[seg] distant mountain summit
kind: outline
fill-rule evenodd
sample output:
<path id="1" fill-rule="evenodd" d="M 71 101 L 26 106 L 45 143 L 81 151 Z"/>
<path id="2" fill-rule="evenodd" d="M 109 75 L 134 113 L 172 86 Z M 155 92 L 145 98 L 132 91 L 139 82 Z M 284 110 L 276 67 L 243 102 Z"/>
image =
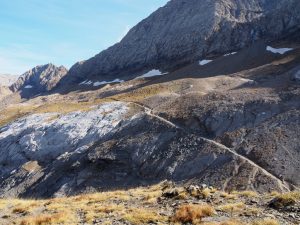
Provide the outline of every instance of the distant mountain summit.
<path id="1" fill-rule="evenodd" d="M 17 76 L 8 74 L 0 74 L 0 101 L 6 96 L 10 95 L 12 93 L 10 89 L 9 90 L 9 86 L 13 84 L 17 79 Z"/>
<path id="2" fill-rule="evenodd" d="M 300 1 L 296 0 L 202 0 L 171 0 L 164 6 L 132 28 L 123 40 L 92 58 L 86 61 L 75 64 L 61 82 L 62 86 L 69 84 L 77 84 L 87 79 L 101 81 L 108 81 L 116 78 L 129 79 L 154 69 L 170 72 L 182 66 L 204 58 L 216 56 L 238 50 L 259 40 L 272 41 L 280 39 L 300 31 Z"/>
<path id="3" fill-rule="evenodd" d="M 21 91 L 25 93 L 36 94 L 46 92 L 52 90 L 57 84 L 60 80 L 60 79 L 66 75 L 68 71 L 64 66 L 60 66 L 58 67 L 52 64 L 48 64 L 44 65 L 38 66 L 26 72 L 22 75 L 19 78 L 15 83 L 10 86 L 10 89 L 14 92 Z"/>
<path id="4" fill-rule="evenodd" d="M 14 75 L 6 74 L 0 74 L 0 86 L 9 86 L 11 85 L 16 81 L 18 77 Z"/>

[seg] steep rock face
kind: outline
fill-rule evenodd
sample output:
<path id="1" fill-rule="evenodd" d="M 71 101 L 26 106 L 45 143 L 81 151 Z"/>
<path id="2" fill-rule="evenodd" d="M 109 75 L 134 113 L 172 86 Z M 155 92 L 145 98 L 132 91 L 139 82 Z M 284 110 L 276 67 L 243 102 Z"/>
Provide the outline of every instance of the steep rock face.
<path id="1" fill-rule="evenodd" d="M 131 29 L 121 42 L 115 45 L 86 61 L 80 62 L 74 65 L 66 77 L 62 80 L 61 84 L 79 83 L 86 79 L 111 80 L 118 78 L 131 78 L 155 68 L 164 71 L 171 71 L 181 66 L 195 61 L 205 57 L 212 57 L 242 48 L 245 46 L 258 40 L 273 41 L 299 31 L 300 27 L 300 2 L 296 0 L 280 0 L 276 1 L 270 0 L 212 0 L 172 0 L 165 6 L 159 9 L 147 18 Z"/>
<path id="2" fill-rule="evenodd" d="M 45 64 L 47 65 L 38 66 L 28 71 L 21 76 L 20 77 L 15 83 L 10 86 L 10 88 L 13 92 L 20 91 L 25 91 L 30 89 L 30 93 L 34 93 L 35 94 L 44 92 L 49 91 L 56 86 L 56 85 L 60 80 L 61 78 L 65 76 L 68 72 L 66 68 L 62 66 L 58 67 L 52 64 Z"/>

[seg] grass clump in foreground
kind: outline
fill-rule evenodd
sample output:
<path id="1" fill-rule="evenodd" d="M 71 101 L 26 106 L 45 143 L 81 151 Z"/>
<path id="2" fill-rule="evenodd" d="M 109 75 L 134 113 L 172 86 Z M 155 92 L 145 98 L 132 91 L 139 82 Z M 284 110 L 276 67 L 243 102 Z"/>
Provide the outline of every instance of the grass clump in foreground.
<path id="1" fill-rule="evenodd" d="M 169 219 L 160 215 L 156 212 L 148 209 L 136 208 L 132 208 L 128 210 L 124 213 L 123 219 L 133 224 L 139 225 L 140 224 L 145 224 L 161 222 L 165 222 Z"/>
<path id="2" fill-rule="evenodd" d="M 54 224 L 67 224 L 65 223 L 72 224 L 76 224 L 76 221 L 67 213 L 55 213 L 53 214 L 43 214 L 36 216 L 29 217 L 25 218 L 20 221 L 20 225 L 35 225 Z"/>
<path id="3" fill-rule="evenodd" d="M 183 205 L 178 208 L 172 220 L 175 222 L 188 223 L 195 223 L 200 222 L 202 218 L 210 216 L 211 216 L 215 213 L 214 208 L 208 205 L 199 205 L 191 204 L 189 205 Z"/>
<path id="4" fill-rule="evenodd" d="M 254 221 L 251 225 L 280 225 L 280 223 L 276 220 L 268 218 L 260 220 L 258 220 Z"/>
<path id="5" fill-rule="evenodd" d="M 231 215 L 234 213 L 243 211 L 245 208 L 246 207 L 244 203 L 242 202 L 239 202 L 235 203 L 231 203 L 219 206 L 218 209 L 219 210 L 223 212 L 231 213 Z"/>
<path id="6" fill-rule="evenodd" d="M 221 222 L 213 222 L 199 223 L 202 225 L 280 225 L 280 223 L 276 220 L 267 218 L 265 219 L 257 220 L 253 222 L 247 223 L 245 223 L 239 220 L 233 219 Z"/>
<path id="7" fill-rule="evenodd" d="M 300 193 L 299 191 L 295 191 L 293 192 L 292 192 L 281 194 L 274 195 L 276 196 L 269 204 L 269 206 L 273 208 L 278 209 L 293 205 L 298 201 L 300 200 Z"/>

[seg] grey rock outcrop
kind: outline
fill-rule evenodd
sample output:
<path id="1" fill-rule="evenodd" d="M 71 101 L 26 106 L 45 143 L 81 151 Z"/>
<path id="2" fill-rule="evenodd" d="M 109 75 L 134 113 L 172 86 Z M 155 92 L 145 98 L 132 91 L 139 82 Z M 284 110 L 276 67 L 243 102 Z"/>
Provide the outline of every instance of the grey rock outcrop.
<path id="1" fill-rule="evenodd" d="M 171 71 L 179 67 L 196 61 L 205 57 L 213 57 L 240 49 L 258 40 L 269 41 L 277 40 L 299 32 L 300 28 L 300 2 L 297 0 L 216 0 L 172 0 L 163 7 L 159 9 L 147 18 L 132 28 L 122 41 L 102 52 L 89 60 L 77 63 L 70 70 L 67 76 L 61 81 L 61 85 L 78 84 L 86 79 L 103 80 L 112 80 L 116 78 L 131 78 L 153 69 L 159 69 L 162 71 Z"/>
<path id="2" fill-rule="evenodd" d="M 47 65 L 38 66 L 26 72 L 22 75 L 19 78 L 15 83 L 10 86 L 10 88 L 13 92 L 22 91 L 26 91 L 26 89 L 31 89 L 28 91 L 32 94 L 34 94 L 46 92 L 52 90 L 61 79 L 63 77 L 67 74 L 68 70 L 64 67 L 63 66 L 57 67 L 55 65 L 51 64 L 45 64 Z"/>

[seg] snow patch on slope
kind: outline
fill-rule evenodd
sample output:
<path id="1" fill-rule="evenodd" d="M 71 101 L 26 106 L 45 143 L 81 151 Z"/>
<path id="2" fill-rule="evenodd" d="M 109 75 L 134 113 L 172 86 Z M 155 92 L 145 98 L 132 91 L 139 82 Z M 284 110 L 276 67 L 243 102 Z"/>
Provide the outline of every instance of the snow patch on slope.
<path id="1" fill-rule="evenodd" d="M 271 52 L 275 54 L 283 54 L 281 55 L 285 54 L 285 53 L 293 50 L 293 48 L 279 48 L 277 49 L 270 46 L 267 46 L 266 50 Z"/>
<path id="2" fill-rule="evenodd" d="M 237 52 L 230 52 L 232 53 L 228 53 L 224 55 L 225 57 L 228 56 L 237 54 Z"/>
<path id="3" fill-rule="evenodd" d="M 93 86 L 95 86 L 95 87 L 107 84 L 116 83 L 121 83 L 125 81 L 120 79 L 116 79 L 112 81 L 107 81 L 95 82 L 94 81 Z"/>
<path id="4" fill-rule="evenodd" d="M 214 60 L 208 60 L 204 59 L 204 60 L 199 61 L 199 65 L 201 65 L 202 66 L 212 62 Z"/>
<path id="5" fill-rule="evenodd" d="M 90 80 L 86 80 L 80 83 L 79 85 L 93 85 L 95 87 L 107 84 L 116 83 L 121 83 L 125 81 L 120 79 L 116 79 L 112 81 L 100 81 L 94 82 Z"/>
<path id="6" fill-rule="evenodd" d="M 91 85 L 93 82 L 89 80 L 86 80 L 82 82 L 78 85 Z"/>
<path id="7" fill-rule="evenodd" d="M 159 70 L 154 69 L 152 70 L 151 70 L 148 72 L 142 75 L 135 78 L 136 79 L 143 78 L 147 78 L 151 77 L 160 76 L 168 74 L 169 73 L 163 73 Z"/>

